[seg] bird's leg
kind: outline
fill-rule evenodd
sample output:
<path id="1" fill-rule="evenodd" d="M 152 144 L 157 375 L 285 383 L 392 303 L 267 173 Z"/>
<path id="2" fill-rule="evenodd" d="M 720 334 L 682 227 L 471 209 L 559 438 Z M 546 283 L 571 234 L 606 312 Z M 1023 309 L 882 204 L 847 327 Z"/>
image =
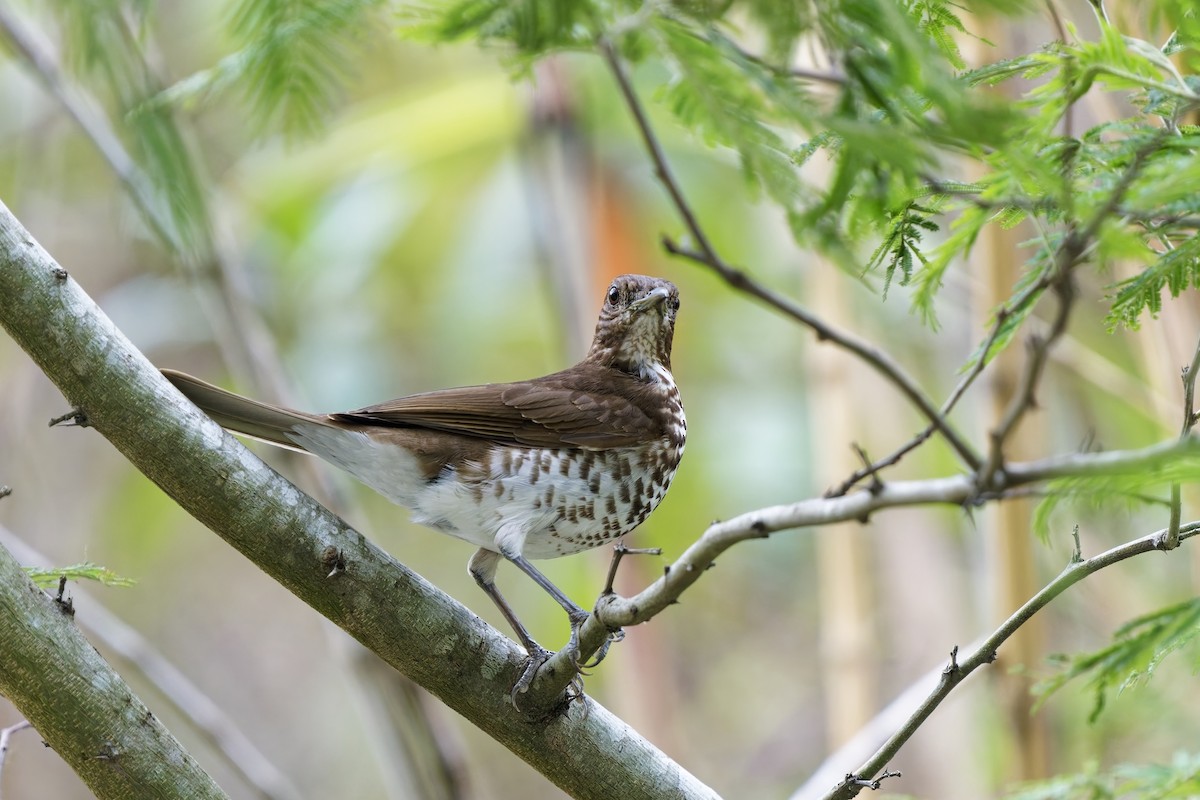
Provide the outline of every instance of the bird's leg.
<path id="1" fill-rule="evenodd" d="M 501 558 L 500 554 L 481 548 L 471 558 L 468 565 L 468 571 L 479 586 L 492 600 L 513 629 L 529 657 L 529 661 L 521 677 L 514 686 L 511 695 L 514 706 L 517 706 L 517 695 L 528 691 L 538 668 L 553 654 L 535 641 L 499 591 L 494 581 L 494 577 Z"/>
<path id="2" fill-rule="evenodd" d="M 580 645 L 579 638 L 579 631 L 585 621 L 589 618 L 590 614 L 571 600 L 524 557 L 519 554 L 504 556 L 530 577 L 549 594 L 553 597 L 568 614 L 571 631 L 570 639 L 564 648 L 578 671 L 579 668 Z"/>

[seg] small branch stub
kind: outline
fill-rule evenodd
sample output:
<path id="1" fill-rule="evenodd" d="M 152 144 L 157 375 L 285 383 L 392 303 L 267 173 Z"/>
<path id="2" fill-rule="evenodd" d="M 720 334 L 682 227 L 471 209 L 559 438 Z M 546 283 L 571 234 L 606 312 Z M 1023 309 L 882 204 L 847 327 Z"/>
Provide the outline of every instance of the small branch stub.
<path id="1" fill-rule="evenodd" d="M 847 774 L 844 780 L 846 785 L 850 785 L 858 787 L 870 789 L 873 791 L 880 789 L 884 780 L 891 778 L 897 778 L 902 777 L 902 772 L 886 770 L 875 779 L 865 779 L 853 774 Z"/>
<path id="2" fill-rule="evenodd" d="M 649 555 L 660 556 L 662 552 L 661 548 L 630 548 L 622 541 L 617 542 L 613 550 L 613 557 L 611 561 L 605 585 L 601 596 L 613 594 L 616 577 L 620 562 L 627 555 Z"/>
<path id="3" fill-rule="evenodd" d="M 54 418 L 49 421 L 49 427 L 54 427 L 64 423 L 67 426 L 90 427 L 90 422 L 86 413 L 82 408 L 78 407 L 62 415 Z"/>
<path id="4" fill-rule="evenodd" d="M 331 578 L 338 576 L 346 571 L 346 564 L 343 551 L 331 545 L 322 552 L 321 560 L 324 568 L 328 570 L 326 577 Z"/>
<path id="5" fill-rule="evenodd" d="M 56 594 L 53 600 L 62 613 L 70 617 L 74 617 L 75 611 L 72 597 L 64 597 L 67 580 L 66 575 L 60 577 Z"/>
<path id="6" fill-rule="evenodd" d="M 954 645 L 950 653 L 950 660 L 946 667 L 943 671 L 943 675 L 948 676 L 952 676 L 959 671 L 959 665 L 957 659 L 959 649 L 958 645 Z"/>

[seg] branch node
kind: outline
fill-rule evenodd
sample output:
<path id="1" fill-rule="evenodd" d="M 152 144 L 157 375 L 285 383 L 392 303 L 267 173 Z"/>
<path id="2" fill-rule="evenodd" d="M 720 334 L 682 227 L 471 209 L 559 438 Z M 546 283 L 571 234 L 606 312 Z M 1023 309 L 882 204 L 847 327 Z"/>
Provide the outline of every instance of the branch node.
<path id="1" fill-rule="evenodd" d="M 1072 565 L 1083 562 L 1081 547 L 1081 543 L 1078 523 L 1073 528 L 1072 534 L 1074 542 L 1074 546 L 1070 562 Z"/>
<path id="2" fill-rule="evenodd" d="M 615 581 L 619 564 L 625 555 L 662 555 L 662 548 L 630 548 L 626 546 L 623 540 L 619 540 L 614 546 L 606 583 L 601 595 L 613 594 Z"/>
<path id="3" fill-rule="evenodd" d="M 950 652 L 950 661 L 943 671 L 943 675 L 950 676 L 958 672 L 960 668 L 957 659 L 959 649 L 958 645 L 954 645 Z"/>
<path id="4" fill-rule="evenodd" d="M 332 578 L 345 572 L 347 566 L 342 550 L 331 545 L 324 549 L 321 556 L 321 561 L 324 568 L 328 570 L 326 578 Z"/>
<path id="5" fill-rule="evenodd" d="M 874 790 L 880 790 L 883 780 L 894 777 L 898 778 L 903 776 L 899 771 L 886 770 L 875 779 L 868 779 L 862 778 L 857 775 L 849 773 L 844 777 L 844 784 Z"/>
<path id="6" fill-rule="evenodd" d="M 61 282 L 65 281 L 69 276 L 68 271 L 60 266 L 56 265 L 52 269 L 51 273 L 55 280 Z"/>
<path id="7" fill-rule="evenodd" d="M 6 485 L 0 485 L 0 500 L 11 495 L 13 491 L 12 488 Z"/>

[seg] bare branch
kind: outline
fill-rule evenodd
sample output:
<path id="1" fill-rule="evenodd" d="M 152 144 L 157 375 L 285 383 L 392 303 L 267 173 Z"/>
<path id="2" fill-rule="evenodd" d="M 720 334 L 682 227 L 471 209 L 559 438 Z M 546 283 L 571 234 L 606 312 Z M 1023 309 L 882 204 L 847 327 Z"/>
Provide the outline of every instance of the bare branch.
<path id="1" fill-rule="evenodd" d="M 1015 612 L 978 647 L 960 661 L 955 648 L 949 665 L 942 671 L 937 686 L 897 732 L 852 775 L 848 776 L 832 791 L 825 795 L 825 800 L 847 800 L 858 795 L 863 787 L 860 782 L 874 777 L 890 763 L 901 748 L 955 687 L 978 668 L 995 660 L 1000 646 L 1040 610 L 1073 585 L 1093 573 L 1137 555 L 1162 549 L 1165 530 L 1143 536 L 1086 560 L 1072 560 L 1061 573 Z M 1200 534 L 1200 520 L 1181 526 L 1180 539 L 1186 539 Z"/>
<path id="2" fill-rule="evenodd" d="M 1084 227 L 1067 230 L 1054 256 L 1054 265 L 1042 278 L 1057 296 L 1058 304 L 1055 316 L 1046 334 L 1030 340 L 1030 352 L 1017 389 L 999 424 L 988 434 L 991 442 L 987 461 L 977 475 L 980 490 L 988 489 L 1003 465 L 1003 451 L 1005 443 L 1026 413 L 1037 404 L 1035 395 L 1054 343 L 1065 333 L 1076 295 L 1072 272 L 1089 253 L 1102 226 L 1122 203 L 1127 192 L 1144 169 L 1149 156 L 1159 147 L 1167 132 L 1163 129 L 1140 147 L 1105 201 L 1093 214 Z"/>
<path id="3" fill-rule="evenodd" d="M 1000 499 L 1016 491 L 1057 478 L 1136 474 L 1144 473 L 1183 457 L 1200 455 L 1200 440 L 1190 436 L 1184 439 L 1170 440 L 1140 450 L 1069 454 L 1031 462 L 1009 464 L 995 479 L 1003 484 L 981 495 L 972 474 L 924 480 L 887 482 L 874 491 L 863 491 L 837 497 L 822 497 L 750 511 L 727 521 L 714 523 L 666 569 L 664 576 L 633 597 L 606 594 L 598 599 L 596 612 L 580 630 L 580 646 L 585 659 L 599 649 L 610 630 L 646 622 L 673 603 L 729 548 L 742 541 L 764 538 L 773 532 L 850 521 L 866 521 L 873 513 L 890 508 L 935 504 L 964 505 Z M 569 665 L 566 655 L 558 654 L 548 662 L 560 676 Z M 535 683 L 534 693 L 545 691 Z"/>
<path id="4" fill-rule="evenodd" d="M 1005 322 L 1014 310 L 1006 306 L 998 311 L 992 328 L 974 364 L 962 377 L 938 412 L 942 418 L 947 418 L 957 403 L 989 363 L 987 356 L 1002 330 Z M 844 495 L 860 481 L 867 477 L 875 475 L 882 469 L 896 464 L 906 455 L 926 441 L 937 429 L 931 424 L 906 443 L 887 456 L 856 471 L 841 484 L 826 493 L 827 498 Z M 1022 297 L 1028 297 L 1029 293 L 1023 293 Z"/>
<path id="5" fill-rule="evenodd" d="M 28 720 L 23 720 L 10 726 L 0 729 L 0 778 L 2 778 L 5 761 L 10 746 L 11 738 L 14 734 L 23 730 L 33 728 Z"/>
<path id="6" fill-rule="evenodd" d="M 1200 370 L 1200 341 L 1198 341 L 1191 363 L 1182 370 L 1182 379 L 1184 394 L 1184 411 L 1180 434 L 1181 438 L 1189 437 L 1198 420 L 1195 408 L 1195 390 L 1197 375 Z M 1163 544 L 1164 548 L 1169 550 L 1178 547 L 1181 516 L 1181 493 L 1179 483 L 1174 483 L 1171 488 L 1169 525 Z"/>
<path id="7" fill-rule="evenodd" d="M 850 771 L 870 757 L 896 730 L 903 726 L 914 710 L 925 698 L 928 693 L 927 686 L 939 680 L 945 666 L 939 665 L 916 678 L 884 708 L 835 751 L 827 756 L 820 766 L 809 775 L 801 786 L 792 793 L 790 800 L 816 800 L 822 797 Z M 978 639 L 965 648 L 971 650 L 979 647 L 984 639 Z"/>

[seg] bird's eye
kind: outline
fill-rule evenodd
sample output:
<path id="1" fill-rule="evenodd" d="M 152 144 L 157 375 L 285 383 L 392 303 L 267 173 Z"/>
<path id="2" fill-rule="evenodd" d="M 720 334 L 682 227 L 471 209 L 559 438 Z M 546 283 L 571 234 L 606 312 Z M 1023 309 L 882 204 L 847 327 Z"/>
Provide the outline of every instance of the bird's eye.
<path id="1" fill-rule="evenodd" d="M 614 306 L 619 302 L 620 296 L 619 288 L 614 285 L 609 290 L 607 296 L 607 303 Z"/>

